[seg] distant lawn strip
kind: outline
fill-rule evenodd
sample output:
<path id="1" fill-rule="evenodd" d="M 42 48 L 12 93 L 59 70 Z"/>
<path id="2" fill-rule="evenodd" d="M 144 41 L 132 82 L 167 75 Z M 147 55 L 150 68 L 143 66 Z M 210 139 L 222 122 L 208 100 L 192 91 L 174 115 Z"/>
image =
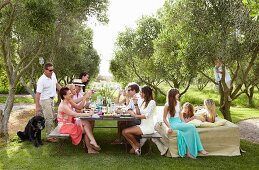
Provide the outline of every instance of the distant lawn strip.
<path id="1" fill-rule="evenodd" d="M 34 103 L 34 99 L 31 97 L 15 97 L 14 103 L 26 103 L 30 104 Z M 5 103 L 5 102 L 7 98 L 7 96 L 0 96 L 0 103 Z"/>

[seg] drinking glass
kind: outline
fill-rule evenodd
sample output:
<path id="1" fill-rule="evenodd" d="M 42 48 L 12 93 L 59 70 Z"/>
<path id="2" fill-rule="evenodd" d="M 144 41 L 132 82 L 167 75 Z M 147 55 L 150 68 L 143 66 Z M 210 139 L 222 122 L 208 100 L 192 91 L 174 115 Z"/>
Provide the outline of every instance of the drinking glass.
<path id="1" fill-rule="evenodd" d="M 93 112 L 94 111 L 96 110 L 96 104 L 97 103 L 93 102 L 92 103 L 91 102 L 89 106 Z"/>

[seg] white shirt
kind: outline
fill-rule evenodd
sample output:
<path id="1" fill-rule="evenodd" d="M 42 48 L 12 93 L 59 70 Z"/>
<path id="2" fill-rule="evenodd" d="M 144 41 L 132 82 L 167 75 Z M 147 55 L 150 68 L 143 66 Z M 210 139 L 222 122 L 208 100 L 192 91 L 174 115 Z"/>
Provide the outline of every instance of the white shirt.
<path id="1" fill-rule="evenodd" d="M 51 97 L 55 97 L 56 95 L 56 87 L 57 81 L 55 73 L 53 71 L 51 78 L 49 78 L 44 74 L 38 79 L 37 84 L 37 88 L 36 92 L 41 93 L 40 98 L 40 100 L 50 99 Z"/>
<path id="2" fill-rule="evenodd" d="M 217 71 L 222 72 L 223 70 L 222 69 L 222 65 L 221 65 L 217 68 L 215 65 L 214 70 L 215 81 L 218 82 L 222 79 L 222 73 L 218 73 Z M 230 82 L 231 80 L 231 79 L 230 75 L 227 69 L 225 69 L 225 82 Z"/>
<path id="3" fill-rule="evenodd" d="M 80 92 L 78 93 L 74 95 L 73 95 L 72 99 L 75 100 L 76 100 L 83 97 L 84 96 L 80 93 L 82 92 Z M 87 104 L 85 101 L 84 106 Z M 81 102 L 83 101 L 79 102 L 79 105 Z"/>
<path id="4" fill-rule="evenodd" d="M 135 113 L 136 111 L 133 100 L 131 99 L 133 98 L 130 98 L 128 106 L 127 105 L 126 110 L 132 109 Z M 138 100 L 137 101 L 138 107 L 140 108 L 144 100 L 140 97 L 139 93 L 135 94 L 135 96 L 136 96 Z"/>
<path id="5" fill-rule="evenodd" d="M 141 115 L 145 115 L 146 118 L 145 119 L 141 119 L 141 124 L 139 126 L 143 134 L 149 134 L 154 133 L 154 118 L 153 118 L 156 113 L 156 102 L 153 100 L 151 100 L 148 104 L 146 108 L 145 109 L 145 104 L 144 102 L 140 108 L 140 113 Z"/>

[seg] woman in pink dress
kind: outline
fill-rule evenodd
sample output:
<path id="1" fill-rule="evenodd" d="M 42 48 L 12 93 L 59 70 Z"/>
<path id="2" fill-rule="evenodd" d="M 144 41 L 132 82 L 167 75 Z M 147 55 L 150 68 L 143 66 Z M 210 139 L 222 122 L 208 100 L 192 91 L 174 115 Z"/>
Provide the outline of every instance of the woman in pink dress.
<path id="1" fill-rule="evenodd" d="M 62 100 L 58 108 L 58 114 L 63 116 L 59 120 L 59 126 L 61 126 L 59 132 L 65 134 L 70 134 L 72 141 L 73 144 L 78 145 L 80 142 L 82 138 L 82 134 L 86 134 L 84 136 L 84 140 L 90 140 L 91 147 L 95 149 L 96 150 L 89 153 L 96 153 L 100 150 L 100 146 L 96 143 L 95 139 L 92 133 L 86 133 L 90 131 L 89 130 L 87 126 L 82 126 L 82 124 L 76 124 L 73 120 L 74 117 L 86 116 L 90 116 L 94 113 L 93 112 L 85 113 L 78 113 L 72 110 L 72 108 L 70 102 L 72 94 L 68 87 L 64 87 L 60 89 L 60 95 Z"/>

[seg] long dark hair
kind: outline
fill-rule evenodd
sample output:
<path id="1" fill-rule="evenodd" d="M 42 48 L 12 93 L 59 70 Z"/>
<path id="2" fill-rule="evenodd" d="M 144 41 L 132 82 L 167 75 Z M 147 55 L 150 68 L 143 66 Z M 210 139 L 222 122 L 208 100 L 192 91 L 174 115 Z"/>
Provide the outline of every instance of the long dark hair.
<path id="1" fill-rule="evenodd" d="M 173 88 L 169 90 L 168 93 L 167 97 L 169 108 L 169 110 L 168 108 L 171 117 L 174 117 L 175 115 L 175 111 L 176 113 L 175 107 L 177 104 L 176 95 L 179 94 L 179 90 L 177 88 Z"/>
<path id="2" fill-rule="evenodd" d="M 150 101 L 154 99 L 153 98 L 152 89 L 148 86 L 144 86 L 141 88 L 141 92 L 144 93 L 145 108 L 146 108 Z"/>
<path id="3" fill-rule="evenodd" d="M 59 92 L 61 99 L 64 100 L 64 96 L 68 94 L 66 93 L 70 90 L 69 89 L 68 87 L 62 87 Z"/>
<path id="4" fill-rule="evenodd" d="M 81 74 L 80 72 L 79 79 L 82 79 L 82 77 L 88 75 L 89 77 L 89 73 L 87 72 L 82 72 Z M 87 82 L 83 82 L 81 83 L 85 85 L 86 86 L 82 86 L 83 93 L 84 91 L 85 93 L 85 89 L 89 82 L 89 79 Z"/>

